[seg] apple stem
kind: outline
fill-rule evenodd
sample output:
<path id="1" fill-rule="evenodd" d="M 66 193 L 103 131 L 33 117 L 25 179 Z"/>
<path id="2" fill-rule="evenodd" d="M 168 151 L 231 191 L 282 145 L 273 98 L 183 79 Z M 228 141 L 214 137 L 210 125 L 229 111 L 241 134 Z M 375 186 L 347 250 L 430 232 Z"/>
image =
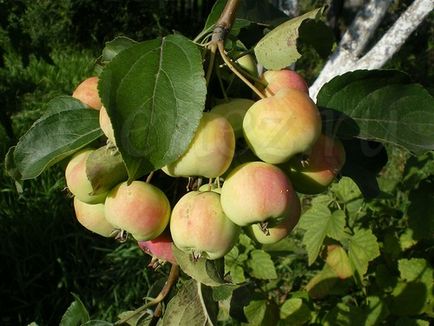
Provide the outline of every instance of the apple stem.
<path id="1" fill-rule="evenodd" d="M 150 172 L 146 179 L 146 183 L 150 183 L 155 171 L 151 171 L 153 172 Z"/>
<path id="2" fill-rule="evenodd" d="M 114 323 L 114 325 L 120 325 L 125 324 L 129 320 L 137 315 L 141 313 L 150 307 L 161 303 L 165 298 L 168 294 L 173 286 L 177 281 L 179 276 L 180 270 L 178 264 L 172 264 L 170 272 L 167 280 L 163 288 L 156 298 L 152 300 L 144 305 L 138 308 L 126 317 Z"/>
<path id="3" fill-rule="evenodd" d="M 236 68 L 226 54 L 224 49 L 224 45 L 223 41 L 218 41 L 217 44 L 219 52 L 222 58 L 230 70 L 238 77 L 249 87 L 262 99 L 266 98 L 266 96 L 261 92 L 241 73 Z"/>
<path id="4" fill-rule="evenodd" d="M 116 240 L 121 243 L 125 243 L 127 241 L 128 237 L 128 232 L 124 230 L 120 229 L 119 229 L 115 237 L 115 241 Z"/>
<path id="5" fill-rule="evenodd" d="M 201 257 L 202 256 L 202 252 L 193 250 L 192 253 L 192 258 L 193 262 L 197 262 Z"/>
<path id="6" fill-rule="evenodd" d="M 268 227 L 268 222 L 260 222 L 259 225 L 260 230 L 267 236 L 271 235 L 270 234 Z"/>
<path id="7" fill-rule="evenodd" d="M 214 68 L 215 60 L 217 49 L 217 45 L 215 44 L 210 44 L 209 49 L 210 52 L 209 63 L 207 70 L 206 77 L 206 84 L 208 87 Z"/>

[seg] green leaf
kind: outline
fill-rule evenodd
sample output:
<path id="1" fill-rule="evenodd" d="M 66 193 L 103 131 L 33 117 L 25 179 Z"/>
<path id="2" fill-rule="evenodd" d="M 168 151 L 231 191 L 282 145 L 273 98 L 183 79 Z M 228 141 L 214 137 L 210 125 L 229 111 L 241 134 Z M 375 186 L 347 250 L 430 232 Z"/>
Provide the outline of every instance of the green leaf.
<path id="1" fill-rule="evenodd" d="M 285 319 L 285 323 L 292 325 L 303 325 L 307 323 L 311 320 L 311 312 L 308 307 L 304 303 L 301 298 L 292 298 L 285 301 L 284 303 L 280 308 L 280 318 Z"/>
<path id="2" fill-rule="evenodd" d="M 122 51 L 138 43 L 138 42 L 124 36 L 120 36 L 108 42 L 106 42 L 105 46 L 102 52 L 102 59 L 103 63 L 107 63 L 109 62 Z"/>
<path id="3" fill-rule="evenodd" d="M 345 214 L 341 209 L 331 213 L 328 207 L 324 205 L 316 205 L 307 210 L 301 217 L 298 226 L 306 231 L 303 237 L 303 243 L 306 247 L 308 254 L 308 262 L 310 266 L 316 259 L 319 253 L 325 238 L 327 236 L 336 240 L 340 241 L 346 238 L 346 235 L 344 230 L 345 226 Z"/>
<path id="4" fill-rule="evenodd" d="M 297 61 L 301 56 L 297 48 L 297 40 L 299 36 L 299 27 L 306 19 L 316 19 L 321 16 L 324 10 L 324 6 L 323 8 L 318 8 L 305 14 L 287 21 L 276 27 L 262 38 L 256 45 L 254 49 L 257 60 L 267 69 L 278 70 L 288 66 Z"/>
<path id="5" fill-rule="evenodd" d="M 324 322 L 323 320 L 323 325 L 327 326 L 344 325 L 349 325 L 364 326 L 370 324 L 365 324 L 365 320 L 363 312 L 361 308 L 356 306 L 350 306 L 344 303 L 338 303 L 326 316 Z"/>
<path id="6" fill-rule="evenodd" d="M 226 300 L 230 298 L 234 290 L 235 290 L 240 287 L 238 286 L 240 285 L 230 284 L 220 285 L 222 286 L 213 287 L 212 289 L 213 297 L 214 301 L 219 301 Z"/>
<path id="7" fill-rule="evenodd" d="M 206 20 L 204 28 L 198 37 L 204 36 L 208 33 L 212 32 L 227 2 L 226 0 L 217 0 L 214 5 L 211 11 Z M 237 35 L 241 29 L 241 28 L 248 27 L 252 22 L 246 19 L 238 18 L 238 14 L 232 26 L 230 34 Z"/>
<path id="8" fill-rule="evenodd" d="M 267 307 L 267 301 L 265 300 L 256 300 L 252 301 L 243 309 L 249 323 L 253 325 L 262 325 L 262 323 L 264 319 Z"/>
<path id="9" fill-rule="evenodd" d="M 246 306 L 243 309 L 249 325 L 268 326 L 272 326 L 277 324 L 278 318 L 278 309 L 275 304 L 266 300 L 253 300 Z"/>
<path id="10" fill-rule="evenodd" d="M 422 182 L 418 188 L 411 191 L 409 195 L 410 204 L 407 211 L 408 223 L 409 228 L 413 230 L 413 236 L 416 240 L 427 239 L 432 239 L 434 234 L 434 183 L 427 181 L 426 182 Z"/>
<path id="11" fill-rule="evenodd" d="M 347 177 L 342 177 L 339 181 L 338 183 L 334 183 L 331 187 L 331 191 L 334 192 L 337 197 L 341 202 L 346 203 L 361 197 L 362 195 L 357 185 L 351 178 Z"/>
<path id="12" fill-rule="evenodd" d="M 386 303 L 380 297 L 376 296 L 367 296 L 366 300 L 368 304 L 362 308 L 362 310 L 365 316 L 365 325 L 380 325 L 387 317 L 390 313 Z"/>
<path id="13" fill-rule="evenodd" d="M 328 295 L 330 292 L 336 285 L 339 279 L 337 275 L 334 271 L 329 265 L 325 264 L 322 270 L 316 274 L 313 278 L 311 278 L 306 286 L 306 289 L 309 294 L 309 296 L 313 298 L 320 299 Z"/>
<path id="14" fill-rule="evenodd" d="M 409 157 L 405 165 L 402 181 L 402 186 L 401 186 L 403 190 L 410 190 L 415 189 L 420 182 L 425 179 L 434 174 L 434 151 L 430 151 L 422 155 Z"/>
<path id="15" fill-rule="evenodd" d="M 217 316 L 217 304 L 212 299 L 212 293 L 211 289 L 193 280 L 190 280 L 184 284 L 177 294 L 170 300 L 168 304 L 162 320 L 161 325 L 165 326 L 192 325 L 215 325 Z"/>
<path id="16" fill-rule="evenodd" d="M 44 170 L 74 153 L 81 148 L 89 144 L 101 136 L 102 132 L 99 126 L 99 116 L 96 110 L 89 109 L 78 101 L 69 97 L 58 97 L 49 102 L 46 113 L 32 125 L 30 129 L 21 137 L 14 150 L 14 161 L 17 169 L 23 180 L 35 178 L 41 174 Z"/>
<path id="17" fill-rule="evenodd" d="M 183 271 L 188 275 L 194 279 L 206 285 L 211 286 L 217 286 L 221 285 L 225 283 L 222 278 L 223 270 L 223 260 L 208 260 L 204 258 L 200 258 L 193 262 L 191 255 L 185 253 L 180 250 L 174 245 L 172 245 L 172 250 L 177 262 Z"/>
<path id="18" fill-rule="evenodd" d="M 13 146 L 8 149 L 8 151 L 5 156 L 5 161 L 4 163 L 7 174 L 12 178 L 17 181 L 22 180 L 22 177 L 16 165 L 14 157 L 14 153 L 16 146 Z"/>
<path id="19" fill-rule="evenodd" d="M 142 42 L 127 49 L 118 54 L 106 67 L 100 77 L 99 89 L 102 100 L 112 123 L 116 142 L 127 168 L 130 182 L 175 160 L 182 155 L 189 145 L 199 124 L 205 104 L 206 88 L 201 54 L 195 43 L 180 35 L 170 35 L 164 38 Z"/>
<path id="20" fill-rule="evenodd" d="M 335 133 L 342 137 L 356 136 L 362 139 L 369 139 L 401 146 L 417 153 L 422 153 L 427 150 L 434 149 L 434 98 L 421 85 L 413 84 L 405 74 L 396 71 L 378 70 L 369 71 L 359 70 L 336 77 L 323 86 L 318 95 L 317 102 L 319 106 L 340 112 L 341 116 L 337 118 L 331 116 L 329 121 L 324 121 L 325 124 L 334 125 Z"/>
<path id="21" fill-rule="evenodd" d="M 277 275 L 273 261 L 268 253 L 262 250 L 257 249 L 250 252 L 250 258 L 248 261 L 248 265 L 251 270 L 251 275 L 256 278 L 265 280 L 270 279 L 276 279 Z"/>
<path id="22" fill-rule="evenodd" d="M 89 321 L 90 319 L 89 314 L 86 308 L 83 303 L 77 295 L 73 294 L 75 300 L 71 304 L 67 309 L 62 318 L 59 325 L 62 326 L 79 326 Z"/>
<path id="23" fill-rule="evenodd" d="M 371 230 L 360 229 L 355 231 L 354 235 L 349 239 L 349 246 L 348 255 L 354 270 L 358 273 L 359 278 L 361 279 L 368 269 L 368 265 L 370 261 L 371 261 L 380 255 L 379 247 L 377 239 Z"/>
<path id="24" fill-rule="evenodd" d="M 243 264 L 247 259 L 247 255 L 241 255 L 237 246 L 234 246 L 232 250 L 227 253 L 224 258 L 225 264 L 225 274 L 229 274 L 233 283 L 242 283 L 246 281 L 246 276 L 245 278 Z"/>
<path id="25" fill-rule="evenodd" d="M 430 317 L 434 317 L 434 275 L 433 277 L 434 271 L 428 262 L 428 261 L 422 258 L 414 258 L 410 259 L 402 259 L 398 261 L 398 267 L 401 279 L 405 281 L 398 284 L 392 293 L 393 298 L 392 305 L 392 309 L 397 310 L 401 304 L 405 304 L 406 308 L 398 312 L 399 315 L 412 314 L 427 313 Z"/>

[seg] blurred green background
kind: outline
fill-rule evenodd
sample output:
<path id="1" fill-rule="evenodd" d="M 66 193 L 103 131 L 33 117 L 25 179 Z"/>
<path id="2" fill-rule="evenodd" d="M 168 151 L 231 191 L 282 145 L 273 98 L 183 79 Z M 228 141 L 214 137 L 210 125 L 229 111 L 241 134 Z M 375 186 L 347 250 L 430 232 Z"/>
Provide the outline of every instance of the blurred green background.
<path id="1" fill-rule="evenodd" d="M 14 181 L 4 173 L 3 158 L 7 151 L 43 112 L 45 102 L 58 95 L 71 94 L 76 84 L 93 73 L 93 64 L 107 41 L 119 35 L 124 35 L 140 41 L 177 31 L 188 36 L 194 36 L 199 32 L 214 1 L 146 1 L 130 0 L 101 2 L 88 0 L 0 0 L 0 190 L 0 272 L 1 286 L 0 325 L 25 325 L 33 321 L 41 325 L 56 325 L 73 298 L 71 293 L 77 294 L 88 308 L 92 318 L 114 320 L 117 313 L 139 306 L 151 285 L 166 274 L 167 266 L 152 274 L 146 269 L 149 259 L 131 242 L 119 244 L 112 240 L 98 237 L 85 230 L 75 221 L 70 200 L 66 191 L 62 168 L 56 165 L 35 180 L 25 182 L 23 192 L 18 194 Z M 432 89 L 434 72 L 434 19 L 432 13 L 429 18 L 408 41 L 405 46 L 387 66 L 408 72 L 417 81 Z M 324 62 L 313 53 L 308 52 L 298 66 L 309 81 L 313 80 Z M 377 36 L 383 35 L 384 28 L 412 1 L 395 1 Z M 338 29 L 344 29 L 355 13 L 349 8 L 341 17 Z M 300 1 L 302 12 L 313 8 L 324 1 Z"/>

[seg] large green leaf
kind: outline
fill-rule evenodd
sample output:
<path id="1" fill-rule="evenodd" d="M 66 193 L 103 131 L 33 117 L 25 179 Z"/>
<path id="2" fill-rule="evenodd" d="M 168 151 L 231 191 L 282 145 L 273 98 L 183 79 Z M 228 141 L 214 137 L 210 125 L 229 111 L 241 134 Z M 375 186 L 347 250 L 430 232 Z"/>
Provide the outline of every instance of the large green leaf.
<path id="1" fill-rule="evenodd" d="M 361 279 L 367 271 L 369 262 L 371 261 L 380 255 L 379 247 L 377 239 L 371 230 L 361 229 L 355 231 L 354 235 L 349 239 L 349 246 L 348 255 L 354 271 L 357 272 L 357 276 Z"/>
<path id="2" fill-rule="evenodd" d="M 420 85 L 411 83 L 407 75 L 396 71 L 378 70 L 371 71 L 359 70 L 336 77 L 323 86 L 318 95 L 317 102 L 319 106 L 323 108 L 323 117 L 327 132 L 335 133 L 342 137 L 355 137 L 363 139 L 369 139 L 401 146 L 417 153 L 423 152 L 434 148 L 434 98 Z"/>
<path id="3" fill-rule="evenodd" d="M 101 136 L 102 132 L 99 126 L 98 112 L 96 110 L 88 109 L 85 105 L 71 97 L 62 96 L 54 99 L 48 103 L 46 113 L 32 125 L 30 129 L 21 137 L 14 150 L 13 155 L 15 166 L 21 176 L 22 180 L 34 178 L 38 176 L 47 168 L 69 156 L 79 149 L 89 144 Z"/>
<path id="4" fill-rule="evenodd" d="M 311 19 L 317 19 L 323 12 L 325 8 L 321 7 L 300 16 L 287 21 L 276 27 L 262 38 L 257 44 L 254 49 L 258 61 L 268 69 L 278 70 L 286 67 L 297 61 L 301 56 L 297 48 L 297 40 L 299 36 L 299 29 L 304 20 Z"/>
<path id="5" fill-rule="evenodd" d="M 251 270 L 251 275 L 256 278 L 261 279 L 277 279 L 277 274 L 275 268 L 274 263 L 269 254 L 262 250 L 256 249 L 250 252 L 250 258 L 248 261 L 248 265 Z"/>
<path id="6" fill-rule="evenodd" d="M 344 230 L 345 226 L 345 212 L 341 210 L 334 211 L 333 214 L 326 205 L 314 205 L 301 216 L 298 226 L 306 231 L 303 237 L 303 243 L 306 247 L 308 254 L 308 262 L 310 266 L 316 259 L 324 242 L 324 240 L 327 236 L 336 240 L 340 241 L 346 238 L 346 235 Z"/>
<path id="7" fill-rule="evenodd" d="M 204 258 L 200 258 L 194 261 L 192 259 L 191 255 L 183 252 L 174 245 L 172 245 L 172 250 L 177 262 L 180 266 L 184 273 L 188 275 L 199 282 L 204 284 L 208 286 L 217 286 L 221 285 L 225 283 L 222 277 L 224 267 L 223 264 L 223 260 L 208 260 Z"/>
<path id="8" fill-rule="evenodd" d="M 204 107 L 206 94 L 206 85 L 200 51 L 193 42 L 180 35 L 171 35 L 166 37 L 143 42 L 133 46 L 119 53 L 106 67 L 101 75 L 101 80 L 99 84 L 99 91 L 113 126 L 116 142 L 128 171 L 129 179 L 133 180 L 147 173 L 160 168 L 181 156 L 188 146 L 200 121 Z"/>
<path id="9" fill-rule="evenodd" d="M 72 294 L 75 299 L 67 309 L 62 317 L 59 326 L 79 326 L 89 321 L 90 319 L 89 314 L 86 308 L 83 303 L 77 295 Z"/>
<path id="10" fill-rule="evenodd" d="M 162 326 L 177 325 L 216 325 L 217 309 L 217 305 L 212 299 L 212 293 L 211 289 L 193 280 L 184 283 L 184 284 L 177 294 L 172 298 L 168 304 L 161 323 Z"/>

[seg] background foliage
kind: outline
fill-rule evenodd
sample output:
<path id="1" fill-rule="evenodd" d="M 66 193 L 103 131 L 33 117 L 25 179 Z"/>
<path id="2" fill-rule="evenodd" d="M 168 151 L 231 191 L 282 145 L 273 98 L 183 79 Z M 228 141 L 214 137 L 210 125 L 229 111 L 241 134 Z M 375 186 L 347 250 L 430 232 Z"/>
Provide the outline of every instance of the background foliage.
<path id="1" fill-rule="evenodd" d="M 295 311 L 321 311 L 330 325 L 356 320 L 363 324 L 364 310 L 380 306 L 376 319 L 409 324 L 399 307 L 406 306 L 414 321 L 421 314 L 428 296 L 426 284 L 433 280 L 423 270 L 430 270 L 426 262 L 434 260 L 433 225 L 433 209 L 426 203 L 432 203 L 434 188 L 432 153 L 414 157 L 394 147 L 388 147 L 389 163 L 380 174 L 379 180 L 382 196 L 364 203 L 360 209 L 361 199 L 356 187 L 344 180 L 326 195 L 338 207 L 343 207 L 350 218 L 344 222 L 352 231 L 358 226 L 371 230 L 379 245 L 368 260 L 375 259 L 369 266 L 363 260 L 359 268 L 367 273 L 367 283 L 361 287 L 334 280 L 333 286 L 336 290 L 330 292 L 330 285 L 315 290 L 318 297 L 327 296 L 327 300 L 312 301 L 297 296 L 297 291 L 305 287 L 312 277 L 319 274 L 324 263 L 318 259 L 306 270 L 307 262 L 312 260 L 312 253 L 306 245 L 310 235 L 301 228 L 281 247 L 255 248 L 247 239 L 230 254 L 227 266 L 231 275 L 239 280 L 253 278 L 255 287 L 240 287 L 234 294 L 236 298 L 246 297 L 246 293 L 254 293 L 255 300 L 246 304 L 245 319 L 262 321 L 266 313 L 281 305 L 280 317 L 297 318 Z M 73 218 L 71 202 L 67 199 L 61 166 L 54 167 L 35 180 L 25 182 L 23 192 L 17 193 L 13 180 L 7 177 L 2 166 L 0 177 L 0 230 L 3 236 L 0 246 L 0 258 L 2 262 L 0 297 L 4 298 L 0 311 L 0 324 L 5 325 L 26 324 L 34 320 L 40 324 L 57 324 L 76 292 L 95 319 L 114 320 L 118 313 L 139 306 L 153 284 L 167 274 L 166 267 L 154 273 L 147 272 L 148 258 L 131 243 L 119 244 L 95 236 L 85 231 Z M 7 149 L 45 110 L 44 104 L 56 95 L 69 94 L 77 83 L 92 73 L 93 65 L 105 42 L 119 35 L 125 35 L 137 40 L 144 40 L 177 30 L 187 36 L 194 36 L 201 28 L 213 1 L 198 1 L 189 9 L 184 1 L 107 1 L 102 7 L 98 2 L 86 0 L 66 0 L 62 1 L 0 0 L 0 151 L 2 159 Z M 405 71 L 429 89 L 434 89 L 434 18 L 432 14 L 387 66 Z M 310 82 L 315 78 L 324 60 L 307 47 L 297 67 Z M 396 1 L 378 32 L 382 31 L 411 1 Z M 344 28 L 355 13 L 348 7 L 341 17 L 335 33 Z M 319 2 L 302 1 L 302 11 L 313 9 Z M 240 299 L 240 311 L 227 311 L 227 315 L 238 315 L 244 311 Z M 305 207 L 318 207 L 306 196 Z M 309 229 L 309 220 L 305 217 L 303 224 Z"/>

